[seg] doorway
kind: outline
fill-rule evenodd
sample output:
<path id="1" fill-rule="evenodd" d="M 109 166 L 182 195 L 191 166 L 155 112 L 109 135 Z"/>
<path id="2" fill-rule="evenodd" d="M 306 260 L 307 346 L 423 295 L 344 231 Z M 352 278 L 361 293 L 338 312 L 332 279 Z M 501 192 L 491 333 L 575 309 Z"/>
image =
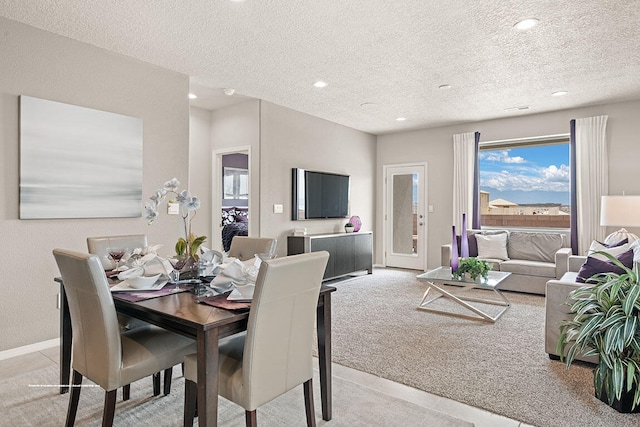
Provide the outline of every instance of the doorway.
<path id="1" fill-rule="evenodd" d="M 248 236 L 251 213 L 251 205 L 250 201 L 251 187 L 251 162 L 250 147 L 246 146 L 213 151 L 212 164 L 212 233 L 214 237 L 212 241 L 212 248 L 221 251 L 228 251 L 231 239 L 236 235 Z"/>
<path id="2" fill-rule="evenodd" d="M 427 195 L 426 186 L 426 179 L 427 163 L 422 163 L 384 166 L 385 186 L 385 199 L 384 235 L 385 265 L 391 267 L 398 267 L 425 271 L 426 265 L 427 219 L 425 213 Z"/>

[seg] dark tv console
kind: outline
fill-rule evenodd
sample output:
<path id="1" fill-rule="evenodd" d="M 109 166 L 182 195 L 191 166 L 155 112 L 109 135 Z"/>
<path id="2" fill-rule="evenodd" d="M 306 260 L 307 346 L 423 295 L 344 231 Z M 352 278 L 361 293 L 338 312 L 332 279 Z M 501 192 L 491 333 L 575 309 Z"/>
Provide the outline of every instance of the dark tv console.
<path id="1" fill-rule="evenodd" d="M 357 232 L 353 233 L 341 233 L 319 234 L 300 236 L 288 236 L 287 247 L 287 255 L 293 255 L 310 252 L 326 250 L 330 255 L 323 279 L 327 280 L 335 278 L 359 271 L 366 270 L 368 274 L 372 274 L 372 247 L 373 239 L 372 232 Z"/>

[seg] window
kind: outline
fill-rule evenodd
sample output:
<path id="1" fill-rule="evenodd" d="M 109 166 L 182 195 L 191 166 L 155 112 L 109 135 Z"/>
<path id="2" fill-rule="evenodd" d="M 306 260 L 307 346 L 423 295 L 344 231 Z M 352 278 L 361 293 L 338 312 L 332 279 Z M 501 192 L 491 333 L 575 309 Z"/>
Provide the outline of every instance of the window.
<path id="1" fill-rule="evenodd" d="M 248 199 L 248 170 L 244 169 L 229 167 L 224 167 L 224 178 L 223 182 L 224 190 L 224 199 Z"/>
<path id="2" fill-rule="evenodd" d="M 486 226 L 528 228 L 570 228 L 570 202 L 571 198 L 570 173 L 570 148 L 568 134 L 559 136 L 481 143 L 479 155 L 480 179 L 481 225 Z"/>

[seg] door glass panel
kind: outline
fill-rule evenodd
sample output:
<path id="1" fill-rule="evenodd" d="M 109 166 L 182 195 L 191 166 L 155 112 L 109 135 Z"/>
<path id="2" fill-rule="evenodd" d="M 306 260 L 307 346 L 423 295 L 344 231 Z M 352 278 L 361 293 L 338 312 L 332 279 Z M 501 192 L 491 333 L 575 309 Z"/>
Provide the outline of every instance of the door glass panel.
<path id="1" fill-rule="evenodd" d="M 417 210 L 417 188 L 418 174 L 400 174 L 392 176 L 393 206 L 392 222 L 393 232 L 393 253 L 411 255 L 416 254 L 417 224 L 416 218 Z"/>

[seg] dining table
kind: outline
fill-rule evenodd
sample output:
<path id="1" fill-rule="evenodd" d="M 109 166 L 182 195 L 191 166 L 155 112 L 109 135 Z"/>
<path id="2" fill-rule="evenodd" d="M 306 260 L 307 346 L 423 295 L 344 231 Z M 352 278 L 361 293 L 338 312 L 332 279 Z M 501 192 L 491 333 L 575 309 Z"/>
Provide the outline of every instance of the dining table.
<path id="1" fill-rule="evenodd" d="M 199 426 L 217 426 L 218 409 L 218 340 L 246 330 L 250 310 L 231 310 L 204 304 L 193 292 L 175 292 L 164 296 L 136 301 L 132 301 L 120 298 L 114 293 L 114 304 L 117 312 L 162 327 L 166 329 L 195 339 L 197 343 L 197 396 Z M 322 415 L 323 420 L 331 420 L 332 416 L 331 326 L 331 294 L 337 289 L 332 286 L 322 285 L 319 295 L 317 309 L 317 336 Z M 66 393 L 70 387 L 72 332 L 70 314 L 62 279 L 58 277 L 54 279 L 60 286 L 61 309 L 60 316 L 60 393 Z"/>

